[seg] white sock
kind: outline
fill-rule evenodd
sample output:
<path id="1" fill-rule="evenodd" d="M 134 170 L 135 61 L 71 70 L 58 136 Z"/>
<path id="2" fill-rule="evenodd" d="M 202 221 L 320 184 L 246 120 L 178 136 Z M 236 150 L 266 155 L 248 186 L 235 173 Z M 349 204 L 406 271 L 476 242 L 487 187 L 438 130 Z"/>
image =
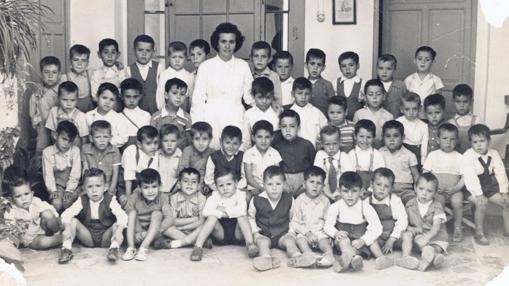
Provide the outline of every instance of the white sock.
<path id="1" fill-rule="evenodd" d="M 182 247 L 182 241 L 180 240 L 175 240 L 170 242 L 170 247 L 173 248 L 178 248 Z"/>
<path id="2" fill-rule="evenodd" d="M 118 242 L 116 240 L 112 240 L 114 241 L 111 241 L 110 248 L 119 248 Z"/>
<path id="3" fill-rule="evenodd" d="M 72 248 L 72 241 L 68 239 L 66 240 L 64 240 L 62 244 L 62 248 L 68 249 L 71 250 Z"/>

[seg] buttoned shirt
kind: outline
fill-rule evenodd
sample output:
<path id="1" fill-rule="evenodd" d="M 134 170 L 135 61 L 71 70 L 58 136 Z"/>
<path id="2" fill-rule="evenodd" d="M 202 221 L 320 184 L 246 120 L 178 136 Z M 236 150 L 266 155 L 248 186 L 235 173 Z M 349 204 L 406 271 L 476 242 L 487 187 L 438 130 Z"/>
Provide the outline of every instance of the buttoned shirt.
<path id="1" fill-rule="evenodd" d="M 408 216 L 405 207 L 401 201 L 400 197 L 394 195 L 390 195 L 381 200 L 379 200 L 372 194 L 370 204 L 385 204 L 391 208 L 392 216 L 395 222 L 393 230 L 390 236 L 399 239 L 402 232 L 406 230 L 408 226 Z"/>
<path id="2" fill-rule="evenodd" d="M 281 82 L 278 74 L 267 67 L 262 71 L 260 72 L 253 71 L 253 78 L 264 77 L 265 77 L 269 78 L 272 82 L 274 86 L 274 96 L 276 100 L 276 101 L 280 106 L 282 103 L 282 93 Z"/>
<path id="3" fill-rule="evenodd" d="M 329 172 L 331 165 L 329 158 L 330 156 L 323 150 L 319 150 L 316 154 L 314 162 L 314 166 L 318 166 L 324 170 L 326 174 L 325 182 L 325 186 L 329 189 Z M 336 181 L 338 182 L 337 186 L 339 186 L 339 179 L 343 171 L 343 166 L 349 163 L 345 161 L 349 159 L 347 159 L 347 154 L 339 151 L 332 156 L 332 163 L 335 167 L 337 176 Z"/>
<path id="4" fill-rule="evenodd" d="M 56 132 L 59 123 L 63 121 L 69 121 L 73 123 L 77 128 L 79 137 L 84 137 L 89 135 L 89 129 L 86 118 L 85 114 L 76 108 L 75 108 L 69 113 L 65 113 L 59 106 L 55 106 L 51 108 L 51 109 L 47 119 L 45 127 L 50 130 Z"/>
<path id="5" fill-rule="evenodd" d="M 116 111 L 112 110 L 108 111 L 107 113 L 103 115 L 99 113 L 97 108 L 86 113 L 86 117 L 89 128 L 92 124 L 92 123 L 98 120 L 104 120 L 110 123 L 111 127 L 111 133 L 112 137 L 110 142 L 113 146 L 120 147 L 124 145 L 127 142 L 128 138 L 126 131 L 124 123 L 124 119 Z"/>
<path id="6" fill-rule="evenodd" d="M 171 191 L 178 179 L 178 166 L 180 159 L 182 155 L 182 151 L 178 147 L 172 155 L 168 155 L 163 152 L 160 148 L 159 153 L 159 171 L 161 178 L 161 191 L 166 193 Z"/>
<path id="7" fill-rule="evenodd" d="M 121 161 L 122 167 L 124 171 L 124 180 L 129 181 L 136 180 L 136 174 L 147 168 L 151 168 L 157 170 L 159 165 L 159 155 L 156 151 L 155 156 L 151 157 L 135 145 L 130 145 L 124 150 Z M 135 155 L 138 153 L 138 156 Z"/>
<path id="8" fill-rule="evenodd" d="M 382 140 L 382 128 L 385 122 L 389 121 L 393 119 L 393 115 L 382 107 L 377 110 L 372 109 L 367 106 L 362 107 L 364 108 L 358 110 L 355 112 L 353 120 L 355 123 L 362 119 L 366 119 L 370 120 L 375 124 L 376 128 L 376 139 L 380 141 Z"/>
<path id="9" fill-rule="evenodd" d="M 444 87 L 442 80 L 437 76 L 431 73 L 426 74 L 424 78 L 421 79 L 418 73 L 416 72 L 411 74 L 405 78 L 404 82 L 406 86 L 408 91 L 413 92 L 419 95 L 422 103 L 424 100 L 428 95 L 433 94 Z"/>
<path id="10" fill-rule="evenodd" d="M 281 82 L 282 98 L 282 104 L 283 106 L 288 105 L 290 105 L 294 103 L 294 99 L 292 95 L 292 91 L 294 79 L 293 77 L 290 77 L 286 80 Z"/>
<path id="11" fill-rule="evenodd" d="M 70 70 L 67 74 L 67 76 L 68 80 L 74 82 L 78 87 L 78 98 L 85 98 L 91 96 L 91 84 L 90 80 L 89 71 L 87 70 L 81 73 L 76 73 L 72 70 Z"/>
<path id="12" fill-rule="evenodd" d="M 57 86 L 50 88 L 45 87 L 42 85 L 37 85 L 36 90 L 31 96 L 29 102 L 29 114 L 32 121 L 32 125 L 35 127 L 39 124 L 45 125 L 50 111 L 52 107 L 58 104 Z"/>
<path id="13" fill-rule="evenodd" d="M 267 110 L 263 111 L 256 106 L 254 106 L 248 110 L 244 114 L 244 122 L 247 126 L 246 129 L 249 133 L 247 134 L 252 134 L 252 128 L 256 122 L 261 120 L 265 120 L 271 123 L 273 127 L 274 131 L 279 130 L 279 120 L 278 115 L 271 106 Z"/>
<path id="14" fill-rule="evenodd" d="M 321 129 L 327 125 L 327 119 L 324 115 L 319 109 L 308 103 L 303 107 L 298 106 L 297 104 L 293 104 L 290 109 L 294 110 L 299 114 L 300 118 L 300 127 L 298 135 L 312 143 L 315 147 L 316 139 Z"/>
<path id="15" fill-rule="evenodd" d="M 280 165 L 285 173 L 289 173 L 293 174 L 303 172 L 313 165 L 314 160 L 315 156 L 315 150 L 311 142 L 307 140 L 300 137 L 296 137 L 293 141 L 289 141 L 283 138 L 273 143 L 273 147 L 277 150 L 283 159 Z M 296 156 L 297 153 L 300 156 Z"/>
<path id="16" fill-rule="evenodd" d="M 168 80 L 173 78 L 177 78 L 183 81 L 187 84 L 187 95 L 192 95 L 194 86 L 194 74 L 189 72 L 183 68 L 178 71 L 169 66 L 167 69 L 160 73 L 157 87 L 156 96 L 156 101 L 157 107 L 160 111 L 165 105 L 165 85 Z"/>
<path id="17" fill-rule="evenodd" d="M 417 118 L 413 120 L 409 120 L 404 116 L 399 116 L 396 120 L 402 123 L 404 127 L 404 138 L 403 143 L 416 146 L 420 146 L 420 150 L 421 158 L 425 158 L 427 154 L 429 135 L 428 125 L 424 122 L 421 119 Z"/>
<path id="18" fill-rule="evenodd" d="M 218 192 L 212 192 L 211 196 L 207 200 L 203 209 L 203 217 L 213 216 L 217 218 L 236 218 L 248 215 L 247 214 L 247 208 L 246 197 L 245 192 L 241 191 L 237 189 L 231 197 L 227 197 L 223 196 Z M 224 208 L 224 211 L 219 210 L 219 208 Z"/>
<path id="19" fill-rule="evenodd" d="M 119 150 L 115 147 L 110 144 L 106 148 L 102 153 L 100 150 L 96 149 L 92 143 L 87 143 L 82 146 L 81 153 L 81 159 L 83 163 L 83 169 L 97 168 L 102 170 L 105 174 L 107 183 L 110 184 L 112 179 L 113 172 L 114 166 L 120 166 L 121 162 L 121 156 Z"/>
<path id="20" fill-rule="evenodd" d="M 347 154 L 343 170 L 343 172 L 348 171 L 373 171 L 381 167 L 385 167 L 385 163 L 384 159 L 382 155 L 377 149 L 371 148 L 364 150 L 357 146 Z"/>
<path id="21" fill-rule="evenodd" d="M 124 126 L 126 134 L 129 137 L 136 136 L 138 130 L 142 127 L 150 124 L 151 115 L 137 106 L 133 109 L 125 108 L 119 114 L 122 119 L 122 125 Z"/>
<path id="22" fill-rule="evenodd" d="M 136 211 L 136 217 L 143 229 L 147 229 L 151 222 L 152 213 L 155 211 L 159 211 L 163 214 L 163 218 L 161 222 L 160 231 L 164 231 L 172 225 L 174 220 L 173 219 L 172 211 L 169 202 L 168 196 L 160 192 L 158 194 L 153 200 L 149 201 L 144 197 L 142 192 L 140 188 L 136 188 L 130 198 L 126 206 L 126 212 L 128 213 L 134 210 Z"/>
<path id="23" fill-rule="evenodd" d="M 80 151 L 78 147 L 72 145 L 69 150 L 62 152 L 54 145 L 44 148 L 42 155 L 42 161 L 43 176 L 46 187 L 50 193 L 57 191 L 57 184 L 54 170 L 63 171 L 68 168 L 70 168 L 69 176 L 65 187 L 65 191 L 70 192 L 74 192 L 78 185 L 81 174 L 81 168 Z"/>
<path id="24" fill-rule="evenodd" d="M 209 156 L 206 164 L 204 181 L 206 185 L 210 187 L 213 190 L 217 190 L 215 183 L 214 175 L 215 173 L 216 167 L 214 162 L 213 161 L 211 156 Z M 241 176 L 238 180 L 237 184 L 237 188 L 242 189 L 246 188 L 247 184 L 247 182 L 244 173 L 245 175 L 244 168 L 244 164 L 241 164 L 241 168 L 240 172 Z M 232 155 L 229 159 L 225 152 L 221 149 L 222 154 L 229 163 L 232 160 L 237 156 L 239 151 L 233 156 Z M 232 170 L 235 172 L 238 170 Z"/>
<path id="25" fill-rule="evenodd" d="M 114 64 L 111 68 L 103 65 L 92 72 L 90 77 L 91 87 L 91 95 L 95 102 L 97 99 L 97 93 L 99 86 L 103 83 L 108 82 L 113 84 L 118 87 L 120 87 L 120 83 L 125 79 L 125 73 L 123 70 L 119 70 Z"/>
<path id="26" fill-rule="evenodd" d="M 385 162 L 386 167 L 392 170 L 395 176 L 395 183 L 408 183 L 413 184 L 414 182 L 413 176 L 411 171 L 411 167 L 417 167 L 418 163 L 416 155 L 403 146 L 398 150 L 391 152 L 386 146 L 382 146 L 379 150 L 383 157 Z"/>
<path id="27" fill-rule="evenodd" d="M 198 191 L 194 194 L 189 196 L 184 195 L 180 190 L 170 196 L 170 205 L 174 219 L 200 217 L 203 209 L 206 202 L 206 197 L 202 193 Z"/>
<path id="28" fill-rule="evenodd" d="M 191 119 L 190 115 L 181 108 L 178 109 L 175 115 L 170 115 L 167 109 L 163 108 L 153 114 L 150 120 L 150 124 L 160 130 L 164 124 L 173 124 L 180 128 L 182 132 L 191 128 Z M 180 134 L 183 136 L 186 134 Z"/>
<path id="29" fill-rule="evenodd" d="M 195 147 L 191 145 L 184 148 L 182 152 L 181 158 L 179 162 L 178 168 L 178 172 L 182 171 L 185 167 L 191 167 L 197 169 L 200 173 L 201 181 L 204 181 L 205 176 L 207 161 L 209 157 L 215 150 L 209 147 L 204 152 L 199 152 L 194 148 Z"/>
<path id="30" fill-rule="evenodd" d="M 277 150 L 271 147 L 266 150 L 264 154 L 261 154 L 257 147 L 253 146 L 244 153 L 243 160 L 243 165 L 247 164 L 251 166 L 252 174 L 251 174 L 254 179 L 259 185 L 263 185 L 263 173 L 267 167 L 272 166 L 278 166 L 282 160 L 281 156 Z M 248 189 L 253 189 L 252 185 L 247 185 Z M 245 171 L 245 167 L 243 170 Z"/>
<path id="31" fill-rule="evenodd" d="M 293 216 L 290 223 L 290 231 L 294 233 L 304 235 L 310 231 L 314 232 L 323 231 L 323 228 L 327 211 L 330 205 L 329 199 L 325 195 L 321 194 L 314 198 L 309 197 L 306 193 L 302 193 L 295 201 L 293 205 Z"/>
<path id="32" fill-rule="evenodd" d="M 28 208 L 28 209 L 16 206 L 14 203 L 12 203 L 10 209 L 6 210 L 4 214 L 4 219 L 11 222 L 19 225 L 21 220 L 27 227 L 26 232 L 29 233 L 37 233 L 41 226 L 41 213 L 48 210 L 56 217 L 59 216 L 57 212 L 53 206 L 46 202 L 34 196 Z"/>
<path id="33" fill-rule="evenodd" d="M 504 164 L 498 152 L 493 149 L 489 149 L 485 155 L 482 155 L 476 152 L 471 148 L 466 151 L 463 155 L 463 164 L 461 164 L 462 168 L 463 177 L 465 181 L 465 185 L 468 191 L 477 196 L 483 194 L 482 190 L 483 186 L 480 184 L 479 175 L 483 174 L 484 169 L 479 160 L 480 157 L 486 164 L 491 156 L 491 162 L 489 166 L 489 174 L 494 175 L 499 185 L 500 193 L 509 193 L 509 184 Z"/>

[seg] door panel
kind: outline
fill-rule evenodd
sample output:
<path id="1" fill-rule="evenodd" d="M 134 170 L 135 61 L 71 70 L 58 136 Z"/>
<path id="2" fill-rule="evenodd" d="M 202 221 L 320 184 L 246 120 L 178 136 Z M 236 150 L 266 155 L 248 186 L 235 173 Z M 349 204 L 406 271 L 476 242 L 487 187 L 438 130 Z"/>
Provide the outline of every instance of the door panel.
<path id="1" fill-rule="evenodd" d="M 201 10 L 205 13 L 226 13 L 227 11 L 227 1 L 225 0 L 203 0 L 205 1 L 201 1 L 203 9 Z M 188 0 L 184 0 L 182 1 L 186 1 Z M 193 12 L 196 13 L 196 11 Z"/>
<path id="2" fill-rule="evenodd" d="M 236 24 L 245 37 L 245 41 L 241 48 L 236 54 L 237 57 L 240 57 L 245 59 L 249 59 L 251 44 L 260 39 L 256 38 L 256 33 L 254 27 L 254 15 L 245 14 L 241 15 L 233 14 L 229 16 L 229 21 Z"/>

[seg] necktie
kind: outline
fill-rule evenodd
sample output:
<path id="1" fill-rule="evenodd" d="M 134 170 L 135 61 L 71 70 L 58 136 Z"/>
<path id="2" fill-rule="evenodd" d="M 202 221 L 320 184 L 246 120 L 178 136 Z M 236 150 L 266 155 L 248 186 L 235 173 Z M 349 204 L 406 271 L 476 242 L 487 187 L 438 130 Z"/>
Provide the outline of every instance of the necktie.
<path id="1" fill-rule="evenodd" d="M 328 159 L 329 161 L 329 167 L 328 178 L 330 190 L 331 193 L 335 192 L 337 188 L 337 171 L 333 163 L 333 157 L 329 157 Z"/>

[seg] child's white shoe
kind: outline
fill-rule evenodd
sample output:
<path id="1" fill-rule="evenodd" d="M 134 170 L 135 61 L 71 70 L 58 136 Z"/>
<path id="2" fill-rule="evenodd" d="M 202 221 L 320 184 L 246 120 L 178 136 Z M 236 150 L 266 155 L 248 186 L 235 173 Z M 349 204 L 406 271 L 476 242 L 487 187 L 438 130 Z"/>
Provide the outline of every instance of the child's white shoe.
<path id="1" fill-rule="evenodd" d="M 137 251 L 136 249 L 132 247 L 128 247 L 122 257 L 122 260 L 127 261 L 134 259 L 136 257 Z"/>
<path id="2" fill-rule="evenodd" d="M 135 259 L 138 261 L 145 261 L 147 259 L 148 253 L 148 249 L 146 248 L 140 247 L 138 250 L 137 255 L 136 253 Z"/>

